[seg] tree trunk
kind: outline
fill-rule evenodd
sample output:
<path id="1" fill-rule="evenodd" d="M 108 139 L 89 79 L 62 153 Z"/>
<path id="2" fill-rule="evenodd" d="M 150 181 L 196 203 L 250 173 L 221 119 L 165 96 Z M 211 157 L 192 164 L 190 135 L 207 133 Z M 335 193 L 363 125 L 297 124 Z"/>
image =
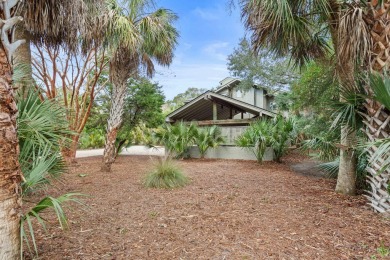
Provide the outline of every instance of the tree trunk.
<path id="1" fill-rule="evenodd" d="M 356 133 L 351 131 L 351 130 L 344 126 L 341 131 L 341 144 L 342 148 L 340 150 L 340 158 L 339 169 L 336 188 L 336 192 L 341 193 L 347 195 L 355 195 L 356 191 L 356 168 L 357 160 L 355 152 L 353 148 L 356 142 Z"/>
<path id="2" fill-rule="evenodd" d="M 69 146 L 63 147 L 61 152 L 67 162 L 74 163 L 76 162 L 76 154 L 80 136 L 80 134 L 76 134 L 71 137 L 71 141 Z"/>
<path id="3" fill-rule="evenodd" d="M 21 205 L 20 190 L 21 175 L 20 166 L 18 161 L 19 149 L 16 124 L 17 108 L 11 83 L 11 77 L 12 71 L 2 44 L 0 46 L 0 259 L 18 259 L 20 247 L 20 217 L 19 217 Z"/>
<path id="4" fill-rule="evenodd" d="M 122 117 L 124 109 L 124 105 L 126 93 L 126 84 L 127 83 L 123 82 L 119 84 L 114 84 L 112 96 L 112 102 L 110 110 L 109 118 L 107 124 L 107 130 L 105 142 L 105 147 L 103 157 L 103 162 L 101 170 L 105 172 L 111 172 L 111 165 L 114 163 L 116 155 L 115 143 L 117 135 L 119 128 L 122 123 Z"/>
<path id="5" fill-rule="evenodd" d="M 343 148 L 340 151 L 339 169 L 335 191 L 345 195 L 354 195 L 356 191 L 356 167 L 357 159 L 356 154 L 353 149 L 352 150 L 356 137 L 356 132 L 349 130 L 347 126 L 342 126 L 340 142 Z M 336 57 L 338 57 L 339 44 L 338 39 L 338 34 L 340 19 L 340 6 L 337 1 L 331 0 L 330 5 L 332 9 L 332 18 L 329 23 L 330 32 L 335 51 Z M 355 85 L 354 74 L 354 65 L 352 61 L 347 64 L 342 64 L 341 61 L 337 61 L 336 70 L 338 77 L 339 84 L 343 86 L 351 86 Z"/>
<path id="6" fill-rule="evenodd" d="M 24 75 L 22 81 L 17 83 L 15 87 L 22 90 L 24 94 L 27 87 L 32 86 L 34 83 L 32 72 L 32 60 L 30 44 L 30 33 L 25 29 L 23 24 L 21 24 L 17 26 L 16 25 L 15 36 L 18 39 L 25 39 L 26 43 L 21 45 L 15 52 L 13 61 L 14 65 L 13 64 L 14 68 L 18 68 L 22 70 Z"/>
<path id="7" fill-rule="evenodd" d="M 377 1 L 370 1 L 370 7 L 367 13 L 369 17 L 368 21 L 370 26 L 373 45 L 372 51 L 370 59 L 371 71 L 376 71 L 380 73 L 389 72 L 390 60 L 390 41 L 389 37 L 390 25 L 390 1 L 384 1 L 383 5 L 379 5 Z M 367 180 L 371 188 L 368 198 L 370 204 L 375 211 L 382 213 L 390 213 L 390 196 L 388 192 L 388 187 L 390 184 L 390 169 L 381 172 L 382 165 L 380 161 L 376 163 L 370 163 L 367 168 L 369 175 Z M 368 98 L 365 105 L 367 111 L 364 122 L 366 126 L 365 131 L 371 143 L 390 136 L 390 111 L 387 110 L 378 102 Z M 370 158 L 377 148 L 373 145 L 368 150 Z M 372 93 L 371 87 L 367 86 L 366 91 L 370 96 Z"/>

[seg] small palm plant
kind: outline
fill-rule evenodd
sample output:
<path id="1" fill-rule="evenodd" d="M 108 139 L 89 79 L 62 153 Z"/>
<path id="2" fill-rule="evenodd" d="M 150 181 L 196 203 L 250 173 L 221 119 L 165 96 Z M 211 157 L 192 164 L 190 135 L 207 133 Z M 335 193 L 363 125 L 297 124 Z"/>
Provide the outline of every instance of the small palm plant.
<path id="1" fill-rule="evenodd" d="M 294 128 L 294 122 L 292 118 L 286 119 L 285 119 L 280 115 L 274 119 L 271 135 L 271 146 L 273 149 L 276 162 L 280 162 L 281 157 L 286 153 L 288 146 L 288 141 L 291 137 L 291 133 L 293 132 Z"/>
<path id="2" fill-rule="evenodd" d="M 18 123 L 18 129 L 20 148 L 19 160 L 24 177 L 22 184 L 22 199 L 25 199 L 33 192 L 48 186 L 51 180 L 66 170 L 65 163 L 60 153 L 59 142 L 66 142 L 62 136 L 69 136 L 69 132 L 66 120 L 64 119 L 65 111 L 55 103 L 50 101 L 41 101 L 37 93 L 30 90 L 28 93 L 19 95 L 18 100 L 18 108 L 19 112 Z M 51 209 L 56 213 L 61 228 L 66 226 L 66 217 L 61 204 L 71 201 L 78 202 L 77 197 L 81 194 L 69 193 L 56 198 L 48 196 L 42 199 L 34 206 L 22 215 L 21 220 L 21 236 L 26 243 L 29 250 L 32 251 L 30 244 L 31 240 L 36 255 L 38 253 L 32 222 L 35 218 L 45 230 L 45 220 L 40 215 L 44 210 Z M 23 242 L 22 244 L 21 255 L 23 252 Z"/>
<path id="3" fill-rule="evenodd" d="M 169 156 L 163 158 L 159 158 L 155 164 L 154 168 L 151 172 L 146 175 L 144 182 L 144 186 L 151 188 L 161 188 L 170 189 L 185 186 L 188 182 L 188 177 L 182 173 L 181 169 L 177 166 Z"/>
<path id="4" fill-rule="evenodd" d="M 272 129 L 272 125 L 269 120 L 265 119 L 256 121 L 249 126 L 242 135 L 239 136 L 236 140 L 236 144 L 239 146 L 247 149 L 253 153 L 259 163 L 262 163 L 265 152 L 267 147 L 271 146 L 272 140 L 271 135 Z"/>
<path id="5" fill-rule="evenodd" d="M 200 157 L 204 158 L 206 153 L 209 148 L 214 148 L 221 144 L 225 141 L 223 137 L 221 135 L 222 133 L 220 128 L 216 126 L 211 126 L 213 127 L 199 128 L 197 130 L 195 136 L 195 143 L 199 149 Z"/>
<path id="6" fill-rule="evenodd" d="M 194 124 L 187 124 L 183 122 L 178 123 L 173 125 L 167 124 L 163 125 L 161 128 L 156 131 L 155 136 L 160 144 L 164 145 L 168 153 L 175 158 L 184 158 L 184 157 L 188 151 L 189 147 L 194 144 L 197 128 Z"/>

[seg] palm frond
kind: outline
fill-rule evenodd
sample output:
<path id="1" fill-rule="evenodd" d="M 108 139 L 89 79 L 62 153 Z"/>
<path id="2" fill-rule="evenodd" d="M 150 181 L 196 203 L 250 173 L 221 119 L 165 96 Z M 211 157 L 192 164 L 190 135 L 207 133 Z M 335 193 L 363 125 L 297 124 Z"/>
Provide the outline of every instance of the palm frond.
<path id="1" fill-rule="evenodd" d="M 364 11 L 363 7 L 359 6 L 353 6 L 349 5 L 349 7 L 342 16 L 340 20 L 338 32 L 338 60 L 343 64 L 350 64 L 351 62 L 356 65 L 368 61 L 371 54 L 372 44 L 370 30 L 367 23 L 364 19 Z"/>
<path id="2" fill-rule="evenodd" d="M 39 202 L 32 208 L 28 212 L 23 215 L 20 221 L 20 233 L 21 237 L 27 245 L 27 246 L 31 253 L 30 239 L 32 241 L 35 253 L 38 257 L 38 250 L 35 237 L 35 232 L 33 226 L 33 218 L 46 230 L 45 220 L 40 214 L 45 210 L 50 209 L 54 211 L 56 215 L 61 228 L 67 228 L 67 219 L 63 208 L 63 204 L 69 202 L 75 202 L 81 204 L 80 200 L 76 198 L 84 195 L 83 194 L 75 193 L 69 193 L 61 196 L 57 198 L 50 197 L 46 197 Z M 23 252 L 23 240 L 21 243 L 21 255 Z M 25 226 L 27 225 L 28 229 L 26 231 Z M 22 254 L 20 259 L 23 259 Z"/>
<path id="3" fill-rule="evenodd" d="M 323 56 L 330 51 L 326 41 L 326 31 L 318 21 L 319 11 L 323 15 L 330 15 L 330 7 L 328 1 L 323 0 L 311 1 L 297 1 L 283 0 L 277 1 L 267 0 L 263 1 L 259 0 L 241 0 L 242 18 L 247 29 L 252 32 L 252 45 L 257 52 L 262 48 L 267 48 L 279 55 L 285 55 L 291 51 L 295 60 L 295 64 L 301 66 L 307 62 L 310 58 Z"/>
<path id="4" fill-rule="evenodd" d="M 334 100 L 329 103 L 335 112 L 333 114 L 333 118 L 335 118 L 332 124 L 331 128 L 335 129 L 340 126 L 346 126 L 347 131 L 355 131 L 361 127 L 363 118 L 362 118 L 361 114 L 365 100 L 364 95 L 365 92 L 363 86 L 360 84 L 356 84 L 356 86 L 339 86 L 340 101 L 336 101 Z"/>
<path id="5" fill-rule="evenodd" d="M 48 46 L 66 45 L 70 51 L 77 51 L 77 46 L 81 42 L 77 39 L 84 38 L 90 43 L 94 42 L 96 35 L 96 29 L 91 28 L 92 25 L 96 25 L 99 23 L 91 23 L 92 17 L 98 12 L 90 12 L 93 10 L 104 8 L 104 0 L 85 0 L 81 1 L 77 0 L 60 1 L 44 0 L 28 0 L 21 3 L 20 14 L 23 18 L 25 28 L 30 32 L 32 41 L 39 45 L 44 43 Z"/>
<path id="6" fill-rule="evenodd" d="M 374 93 L 374 99 L 378 101 L 382 104 L 389 110 L 390 110 L 390 77 L 385 75 L 384 79 L 379 73 L 374 73 L 370 75 L 370 86 L 371 88 Z"/>

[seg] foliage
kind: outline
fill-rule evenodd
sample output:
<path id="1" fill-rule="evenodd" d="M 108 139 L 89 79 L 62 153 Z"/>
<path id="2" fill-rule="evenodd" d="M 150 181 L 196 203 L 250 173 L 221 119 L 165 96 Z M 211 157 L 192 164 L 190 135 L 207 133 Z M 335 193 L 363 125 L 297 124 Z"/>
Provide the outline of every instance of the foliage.
<path id="1" fill-rule="evenodd" d="M 183 93 L 181 93 L 177 95 L 171 100 L 167 100 L 165 104 L 164 114 L 168 114 L 174 110 L 184 105 L 185 103 L 186 102 L 195 98 L 207 91 L 207 89 L 200 88 L 190 87 Z"/>
<path id="2" fill-rule="evenodd" d="M 335 79 L 334 70 L 334 66 L 331 61 L 324 60 L 319 61 L 311 61 L 301 72 L 300 78 L 292 85 L 291 89 L 292 109 L 296 111 L 304 111 L 304 110 L 321 115 L 330 114 L 329 109 L 327 109 L 328 105 L 331 100 L 339 100 L 338 82 Z"/>
<path id="3" fill-rule="evenodd" d="M 26 180 L 22 183 L 23 193 L 36 189 L 44 184 L 48 183 L 49 177 L 54 177 L 65 170 L 65 165 L 60 153 L 59 144 L 68 142 L 62 137 L 71 134 L 67 127 L 67 122 L 64 115 L 65 111 L 54 102 L 50 101 L 41 101 L 37 93 L 31 90 L 26 93 L 21 93 L 18 97 L 18 105 L 19 115 L 17 121 L 19 127 L 18 132 L 20 151 L 19 159 L 22 171 Z"/>
<path id="4" fill-rule="evenodd" d="M 194 142 L 197 146 L 198 147 L 201 158 L 205 158 L 204 157 L 206 153 L 209 148 L 214 148 L 223 143 L 224 139 L 221 135 L 221 129 L 217 126 L 213 126 L 209 127 L 201 127 L 197 128 L 197 130 L 195 134 L 195 140 Z"/>
<path id="5" fill-rule="evenodd" d="M 268 50 L 262 49 L 254 56 L 251 45 L 244 37 L 240 42 L 238 48 L 234 49 L 233 53 L 228 56 L 228 69 L 235 77 L 239 77 L 241 81 L 239 85 L 243 90 L 247 90 L 251 88 L 255 85 L 258 85 L 265 88 L 269 91 L 273 93 L 278 90 L 285 89 L 295 80 L 296 76 L 294 71 L 289 68 L 287 59 L 274 57 Z"/>
<path id="6" fill-rule="evenodd" d="M 274 154 L 274 159 L 279 163 L 281 158 L 286 152 L 288 147 L 288 142 L 293 135 L 294 131 L 294 120 L 290 118 L 291 119 L 286 119 L 279 115 L 273 119 L 261 119 L 250 125 L 245 131 L 245 132 L 236 139 L 236 143 L 238 146 L 246 148 L 253 153 L 256 157 L 258 162 L 261 163 L 265 152 L 267 147 L 272 147 Z"/>
<path id="7" fill-rule="evenodd" d="M 159 158 L 155 165 L 155 169 L 149 173 L 147 175 L 144 181 L 144 186 L 151 188 L 161 188 L 170 189 L 184 186 L 188 183 L 188 179 L 181 171 L 173 161 L 168 157 L 164 158 Z"/>
<path id="8" fill-rule="evenodd" d="M 269 133 L 273 130 L 269 120 L 263 119 L 251 124 L 245 131 L 245 132 L 236 139 L 236 144 L 241 147 L 247 148 L 250 151 L 255 155 L 258 162 L 261 163 L 265 152 L 267 147 L 271 146 L 271 137 Z"/>
<path id="9" fill-rule="evenodd" d="M 61 228 L 63 229 L 67 227 L 67 219 L 62 205 L 68 202 L 72 202 L 81 203 L 76 197 L 83 195 L 81 194 L 73 193 L 69 193 L 55 198 L 49 196 L 44 198 L 33 207 L 28 212 L 24 213 L 21 219 L 21 227 L 20 232 L 21 238 L 25 241 L 30 252 L 32 251 L 30 244 L 29 238 L 30 236 L 35 252 L 38 256 L 38 250 L 35 238 L 35 233 L 32 222 L 35 218 L 39 224 L 46 230 L 45 220 L 40 214 L 45 210 L 50 209 L 54 211 L 58 219 Z M 23 242 L 21 245 L 21 255 L 23 252 Z M 25 226 L 27 225 L 28 229 L 26 231 Z M 22 255 L 20 259 L 23 259 Z"/>
<path id="10" fill-rule="evenodd" d="M 130 145 L 138 142 L 134 138 L 134 131 L 138 126 L 142 126 L 142 130 L 151 132 L 147 129 L 157 127 L 163 123 L 164 119 L 162 112 L 162 106 L 164 102 L 164 96 L 161 87 L 157 84 L 152 82 L 145 78 L 137 80 L 130 79 L 128 82 L 124 108 L 125 112 L 123 116 L 123 122 L 118 132 L 118 136 L 116 142 L 117 151 L 121 151 L 121 147 Z M 89 120 L 86 125 L 86 129 L 81 136 L 81 148 L 90 148 L 103 147 L 105 140 L 104 135 L 105 131 L 105 127 L 107 121 L 111 104 L 110 93 L 113 88 L 107 88 L 105 92 L 97 97 L 96 104 L 93 109 Z"/>
<path id="11" fill-rule="evenodd" d="M 50 184 L 50 180 L 56 177 L 65 171 L 65 164 L 59 150 L 59 144 L 68 141 L 62 136 L 69 136 L 69 132 L 67 122 L 64 115 L 65 111 L 54 102 L 49 100 L 41 101 L 38 94 L 31 90 L 26 93 L 21 93 L 18 97 L 18 103 L 19 116 L 17 120 L 19 128 L 18 128 L 20 148 L 19 160 L 24 177 L 22 184 L 22 199 L 26 199 L 29 194 Z M 62 227 L 66 220 L 62 206 L 64 202 L 77 200 L 74 198 L 79 194 L 66 194 L 57 198 L 57 199 L 49 196 L 44 198 L 32 208 L 23 214 L 21 221 L 21 235 L 31 252 L 30 242 L 28 238 L 30 238 L 34 246 L 35 253 L 38 254 L 32 224 L 32 219 L 36 219 L 45 228 L 44 220 L 40 214 L 44 209 L 52 209 L 56 214 Z M 28 230 L 24 229 L 27 224 Z"/>
<path id="12" fill-rule="evenodd" d="M 328 44 L 329 35 L 328 26 L 328 21 L 332 21 L 331 10 L 332 7 L 327 0 L 322 0 L 306 2 L 302 0 L 296 1 L 285 0 L 276 2 L 272 0 L 260 1 L 243 0 L 241 3 L 243 20 L 246 28 L 252 32 L 252 45 L 257 52 L 263 48 L 268 48 L 276 54 L 281 56 L 289 53 L 292 59 L 296 65 L 301 67 L 314 58 L 324 57 L 330 48 Z"/>
<path id="13" fill-rule="evenodd" d="M 281 116 L 279 115 L 272 121 L 273 125 L 271 133 L 271 146 L 273 149 L 276 162 L 280 162 L 281 157 L 286 153 L 288 146 L 288 142 L 292 135 L 294 128 L 294 120 L 291 118 L 285 119 Z"/>
<path id="14" fill-rule="evenodd" d="M 165 124 L 160 128 L 156 130 L 155 135 L 157 142 L 165 146 L 165 148 L 169 154 L 176 158 L 183 158 L 188 150 L 190 146 L 194 144 L 197 131 L 197 127 L 193 124 L 189 124 L 182 122 L 174 124 Z"/>
<path id="15" fill-rule="evenodd" d="M 91 149 L 102 148 L 104 145 L 105 139 L 104 134 L 105 134 L 104 130 L 100 129 L 88 129 L 82 132 L 80 139 L 80 148 L 84 149 L 93 148 Z"/>
<path id="16" fill-rule="evenodd" d="M 312 136 L 311 139 L 304 140 L 301 149 L 304 151 L 313 151 L 315 152 L 314 157 L 324 161 L 331 161 L 336 159 L 339 153 L 339 149 L 336 145 L 336 143 L 337 139 L 334 139 L 334 134 L 330 133 L 323 132 L 322 135 L 316 136 Z"/>
<path id="17" fill-rule="evenodd" d="M 380 102 L 390 111 L 390 79 L 387 75 L 383 78 L 378 74 L 372 74 L 370 78 L 371 86 L 374 93 L 374 99 Z M 387 138 L 376 141 L 373 145 L 372 143 L 368 143 L 369 146 L 374 145 L 378 147 L 375 152 L 370 159 L 370 163 L 377 163 L 382 166 L 381 171 L 382 172 L 390 168 L 390 138 Z M 389 186 L 389 194 L 390 192 L 390 184 Z"/>
<path id="18" fill-rule="evenodd" d="M 367 173 L 366 169 L 368 164 L 368 154 L 365 152 L 361 150 L 357 150 L 358 157 L 357 158 L 356 180 L 356 184 L 358 188 L 363 189 L 367 188 L 367 184 L 366 179 Z M 339 158 L 338 156 L 332 161 L 322 163 L 318 165 L 318 168 L 326 173 L 327 177 L 332 178 L 337 178 L 339 170 Z"/>
<path id="19" fill-rule="evenodd" d="M 152 143 L 153 141 L 153 129 L 152 129 L 148 127 L 143 123 L 141 123 L 134 128 L 131 133 L 131 139 L 133 144 L 144 145 L 148 145 Z"/>

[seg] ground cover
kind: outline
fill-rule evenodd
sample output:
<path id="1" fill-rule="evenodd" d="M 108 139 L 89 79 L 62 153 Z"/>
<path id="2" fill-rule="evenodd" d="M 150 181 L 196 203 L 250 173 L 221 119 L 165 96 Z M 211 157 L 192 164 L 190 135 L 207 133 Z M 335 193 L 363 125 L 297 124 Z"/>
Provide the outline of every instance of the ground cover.
<path id="1" fill-rule="evenodd" d="M 71 228 L 62 232 L 55 224 L 53 216 L 47 216 L 52 224 L 46 233 L 39 231 L 37 237 L 41 259 L 48 259 L 366 259 L 381 258 L 379 250 L 390 246 L 390 220 L 371 212 L 363 196 L 347 197 L 334 193 L 335 180 L 321 178 L 317 175 L 294 172 L 291 167 L 305 160 L 302 156 L 290 155 L 280 164 L 268 161 L 262 165 L 249 161 L 221 160 L 183 160 L 178 163 L 191 179 L 189 186 L 173 190 L 146 189 L 142 184 L 142 178 L 152 165 L 148 156 L 119 156 L 111 174 L 100 172 L 101 157 L 83 158 L 50 190 L 50 194 L 60 194 L 64 192 L 79 192 L 90 195 L 83 200 L 89 206 L 83 209 L 74 208 L 68 212 Z"/>

